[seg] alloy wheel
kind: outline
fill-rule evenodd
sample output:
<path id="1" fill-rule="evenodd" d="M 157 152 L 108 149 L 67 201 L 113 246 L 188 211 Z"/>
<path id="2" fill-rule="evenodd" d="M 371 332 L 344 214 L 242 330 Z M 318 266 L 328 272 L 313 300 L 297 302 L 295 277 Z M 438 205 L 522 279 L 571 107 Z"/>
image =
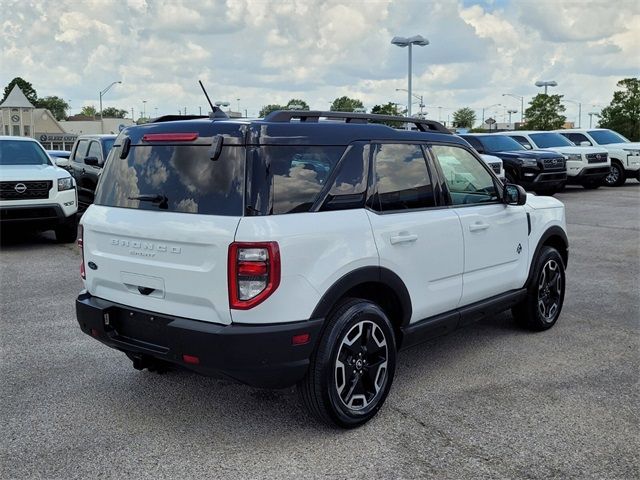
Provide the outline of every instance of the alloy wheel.
<path id="1" fill-rule="evenodd" d="M 562 289 L 562 277 L 559 265 L 556 260 L 550 259 L 545 264 L 540 273 L 538 288 L 538 309 L 541 316 L 545 322 L 549 323 L 553 321 L 559 309 Z"/>
<path id="2" fill-rule="evenodd" d="M 620 173 L 619 168 L 617 165 L 611 165 L 609 174 L 608 175 L 605 179 L 606 184 L 609 185 L 614 185 L 618 181 L 620 177 Z"/>
<path id="3" fill-rule="evenodd" d="M 340 345 L 335 364 L 335 384 L 338 395 L 344 406 L 352 410 L 361 410 L 372 404 L 385 385 L 387 377 L 388 342 L 381 328 L 373 322 L 368 320 L 363 320 L 352 326 L 343 338 Z"/>

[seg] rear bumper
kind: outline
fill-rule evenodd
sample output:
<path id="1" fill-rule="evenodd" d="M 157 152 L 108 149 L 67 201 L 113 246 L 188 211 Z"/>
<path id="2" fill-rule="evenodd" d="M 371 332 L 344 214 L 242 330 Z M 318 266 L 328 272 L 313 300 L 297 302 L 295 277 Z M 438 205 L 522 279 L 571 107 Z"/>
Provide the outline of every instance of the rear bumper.
<path id="1" fill-rule="evenodd" d="M 324 319 L 319 319 L 283 324 L 270 324 L 257 326 L 232 324 L 228 326 L 195 320 L 161 315 L 146 311 L 133 309 L 98 298 L 83 291 L 76 300 L 76 316 L 82 331 L 111 347 L 133 355 L 139 355 L 163 360 L 208 376 L 222 376 L 251 386 L 269 388 L 283 388 L 293 385 L 302 379 L 307 371 L 311 355 L 319 336 Z M 292 345 L 292 336 L 304 333 L 310 334 L 310 341 L 303 345 Z M 198 364 L 184 362 L 183 354 L 198 358 Z"/>

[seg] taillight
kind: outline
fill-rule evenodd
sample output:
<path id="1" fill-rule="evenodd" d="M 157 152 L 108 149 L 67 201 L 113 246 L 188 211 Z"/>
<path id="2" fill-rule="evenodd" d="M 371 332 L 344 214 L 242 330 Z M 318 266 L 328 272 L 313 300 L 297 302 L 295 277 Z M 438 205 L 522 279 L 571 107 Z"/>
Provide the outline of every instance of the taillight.
<path id="1" fill-rule="evenodd" d="M 84 260 L 83 243 L 83 226 L 79 224 L 78 231 L 78 238 L 77 243 L 80 251 L 81 259 L 80 272 L 82 279 L 86 279 L 85 264 Z"/>
<path id="2" fill-rule="evenodd" d="M 244 243 L 234 242 L 229 246 L 228 259 L 228 284 L 230 309 L 249 309 L 261 303 L 276 290 L 280 282 L 280 256 L 277 242 L 268 242 Z"/>

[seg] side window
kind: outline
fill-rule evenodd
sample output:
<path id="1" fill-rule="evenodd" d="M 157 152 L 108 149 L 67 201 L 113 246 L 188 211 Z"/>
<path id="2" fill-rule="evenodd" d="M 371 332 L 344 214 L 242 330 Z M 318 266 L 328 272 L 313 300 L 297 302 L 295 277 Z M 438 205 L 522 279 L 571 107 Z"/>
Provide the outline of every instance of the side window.
<path id="1" fill-rule="evenodd" d="M 99 162 L 102 162 L 102 155 L 101 148 L 99 142 L 95 141 L 91 141 L 93 142 L 90 142 L 89 149 L 87 153 L 86 157 L 93 157 L 97 158 Z"/>
<path id="2" fill-rule="evenodd" d="M 422 149 L 419 145 L 401 144 L 383 144 L 376 145 L 375 156 L 376 193 L 373 208 L 384 212 L 389 211 L 434 207 L 436 203 L 432 184 Z"/>
<path id="3" fill-rule="evenodd" d="M 80 163 L 83 162 L 87 149 L 88 145 L 88 141 L 86 140 L 79 140 L 75 150 L 74 151 L 72 155 L 72 161 Z"/>
<path id="4" fill-rule="evenodd" d="M 592 144 L 586 136 L 580 133 L 561 133 L 576 145 L 579 146 L 581 142 L 588 142 L 590 146 Z"/>
<path id="5" fill-rule="evenodd" d="M 529 141 L 523 136 L 510 136 L 519 143 L 525 148 L 529 150 L 533 149 L 533 147 Z"/>
<path id="6" fill-rule="evenodd" d="M 366 191 L 370 149 L 370 145 L 352 145 L 348 150 L 340 163 L 339 168 L 328 195 L 334 196 L 362 194 Z"/>
<path id="7" fill-rule="evenodd" d="M 499 199 L 494 180 L 483 164 L 465 149 L 453 146 L 433 145 L 432 150 L 436 156 L 442 169 L 445 182 L 449 190 L 453 205 L 472 204 L 494 202 Z"/>

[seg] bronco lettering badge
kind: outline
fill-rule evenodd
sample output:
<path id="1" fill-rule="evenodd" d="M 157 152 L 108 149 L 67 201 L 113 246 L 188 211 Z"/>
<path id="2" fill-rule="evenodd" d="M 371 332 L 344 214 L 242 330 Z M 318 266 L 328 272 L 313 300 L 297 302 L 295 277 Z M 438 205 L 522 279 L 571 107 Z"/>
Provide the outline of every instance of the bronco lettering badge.
<path id="1" fill-rule="evenodd" d="M 135 249 L 141 251 L 146 251 L 147 253 L 154 252 L 167 252 L 175 254 L 181 254 L 181 247 L 174 246 L 146 241 L 136 240 L 131 240 L 112 238 L 110 243 L 115 246 L 120 246 L 126 248 Z M 131 249 L 130 254 L 139 254 L 139 253 Z"/>

